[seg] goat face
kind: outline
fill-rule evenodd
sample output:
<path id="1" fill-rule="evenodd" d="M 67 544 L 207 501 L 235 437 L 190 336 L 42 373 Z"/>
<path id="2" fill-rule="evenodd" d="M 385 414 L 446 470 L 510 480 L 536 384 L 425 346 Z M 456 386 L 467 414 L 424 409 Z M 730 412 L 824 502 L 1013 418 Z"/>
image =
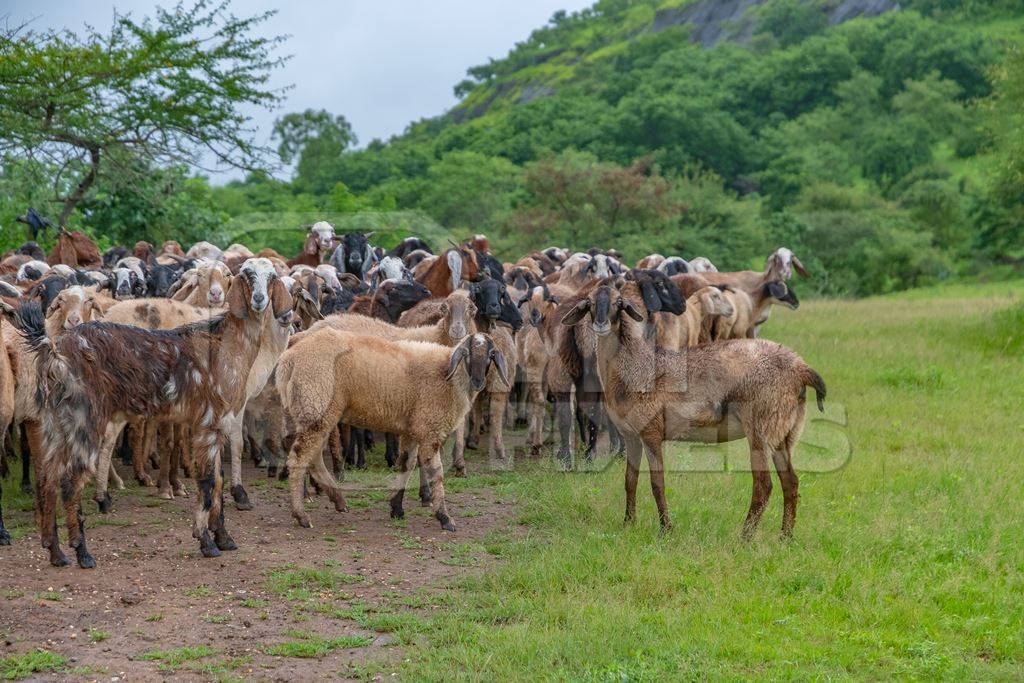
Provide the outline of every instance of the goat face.
<path id="1" fill-rule="evenodd" d="M 38 300 L 43 311 L 47 310 L 52 302 L 58 295 L 61 291 L 74 284 L 67 279 L 55 276 L 51 276 L 45 278 L 36 284 L 28 293 L 28 298 Z"/>
<path id="2" fill-rule="evenodd" d="M 140 277 L 139 272 L 135 269 L 121 266 L 114 269 L 112 274 L 113 276 L 110 285 L 115 299 L 122 300 L 145 296 L 146 292 L 146 282 Z"/>
<path id="3" fill-rule="evenodd" d="M 450 360 L 448 373 L 445 378 L 452 379 L 460 364 L 465 364 L 471 388 L 474 392 L 482 390 L 486 385 L 488 371 L 493 363 L 506 387 L 510 386 L 508 378 L 507 366 L 503 355 L 488 335 L 478 333 L 464 339 L 454 350 Z"/>
<path id="4" fill-rule="evenodd" d="M 643 322 L 645 317 L 638 307 L 631 301 L 623 296 L 619 289 L 609 284 L 602 284 L 594 289 L 587 298 L 576 304 L 563 318 L 561 324 L 571 326 L 578 324 L 585 316 L 589 314 L 593 331 L 597 336 L 607 336 L 612 330 L 612 324 L 619 321 L 623 312 L 637 322 Z M 625 287 L 636 287 L 635 283 L 626 282 Z"/>
<path id="5" fill-rule="evenodd" d="M 45 261 L 46 255 L 40 246 L 34 241 L 28 241 L 21 245 L 15 252 L 16 254 L 29 256 L 34 260 Z"/>
<path id="6" fill-rule="evenodd" d="M 245 261 L 239 271 L 239 280 L 248 291 L 248 300 L 244 301 L 244 294 L 234 296 L 243 298 L 243 302 L 235 301 L 232 305 L 232 312 L 239 317 L 244 317 L 239 309 L 239 303 L 246 305 L 256 313 L 262 313 L 271 302 L 271 287 L 275 282 L 283 288 L 272 262 L 266 258 L 253 258 Z M 232 294 L 235 289 L 234 283 L 228 294 Z M 287 308 L 291 309 L 290 296 Z"/>
<path id="7" fill-rule="evenodd" d="M 180 275 L 180 271 L 174 267 L 162 265 L 157 265 L 150 268 L 147 285 L 148 295 L 154 297 L 167 298 L 170 294 L 171 288 Z"/>
<path id="8" fill-rule="evenodd" d="M 306 248 L 307 252 L 311 255 L 328 252 L 334 247 L 335 235 L 335 229 L 331 224 L 325 221 L 319 221 L 310 228 Z"/>
<path id="9" fill-rule="evenodd" d="M 349 273 L 361 278 L 365 276 L 374 262 L 374 253 L 368 239 L 373 235 L 373 231 L 365 234 L 361 233 L 349 233 L 342 236 L 339 245 L 332 255 L 330 261 L 335 267 L 339 273 Z"/>
<path id="10" fill-rule="evenodd" d="M 735 309 L 729 298 L 724 294 L 722 290 L 713 286 L 701 288 L 696 294 L 701 304 L 702 313 L 706 316 L 722 316 L 729 317 L 734 314 Z"/>
<path id="11" fill-rule="evenodd" d="M 685 301 L 679 289 L 669 278 L 666 274 L 658 270 L 646 269 L 632 269 L 626 273 L 626 279 L 635 281 L 640 290 L 641 295 L 648 312 L 666 312 L 678 315 L 684 312 L 686 306 Z"/>
<path id="12" fill-rule="evenodd" d="M 799 307 L 799 301 L 795 293 L 785 282 L 771 282 L 765 285 L 765 292 L 768 297 L 794 310 Z"/>
<path id="13" fill-rule="evenodd" d="M 808 277 L 809 274 L 800 261 L 790 249 L 784 247 L 780 247 L 767 259 L 765 272 L 774 275 L 785 282 L 792 277 L 792 271 L 794 267 L 802 277 Z"/>
<path id="14" fill-rule="evenodd" d="M 449 295 L 440 305 L 441 315 L 447 317 L 447 334 L 452 339 L 462 339 L 467 335 L 477 310 L 471 298 L 462 294 Z"/>
<path id="15" fill-rule="evenodd" d="M 387 281 L 382 285 L 382 289 L 387 289 L 386 294 L 387 300 L 384 305 L 387 310 L 391 320 L 396 320 L 401 313 L 412 308 L 421 301 L 428 299 L 431 295 L 429 289 L 421 283 L 407 280 Z"/>
<path id="16" fill-rule="evenodd" d="M 662 272 L 669 276 L 691 272 L 690 264 L 686 260 L 676 256 L 664 259 L 656 266 L 658 271 Z"/>
<path id="17" fill-rule="evenodd" d="M 100 310 L 92 294 L 80 286 L 72 286 L 62 291 L 55 297 L 46 310 L 46 325 L 49 331 L 55 332 L 70 329 L 84 322 L 88 322 L 99 317 Z"/>

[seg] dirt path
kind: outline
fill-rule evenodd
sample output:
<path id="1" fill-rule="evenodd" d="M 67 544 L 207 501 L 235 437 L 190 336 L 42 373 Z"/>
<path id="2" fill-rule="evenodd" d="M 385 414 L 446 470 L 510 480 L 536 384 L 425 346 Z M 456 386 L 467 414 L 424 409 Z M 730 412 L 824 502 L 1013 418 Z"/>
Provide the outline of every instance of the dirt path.
<path id="1" fill-rule="evenodd" d="M 419 507 L 414 488 L 406 498 L 407 522 L 390 521 L 384 496 L 385 472 L 357 473 L 346 486 L 350 512 L 336 513 L 325 496 L 308 503 L 313 529 L 294 526 L 283 485 L 267 480 L 262 470 L 248 469 L 244 477 L 257 507 L 245 513 L 228 508 L 228 525 L 240 549 L 212 561 L 200 558 L 189 529 L 193 498 L 160 501 L 149 488 L 118 492 L 112 514 L 100 516 L 89 501 L 86 521 L 89 546 L 99 565 L 95 570 L 50 567 L 31 524 L 31 512 L 8 509 L 9 526 L 22 528 L 12 547 L 0 548 L 0 570 L 3 574 L 0 625 L 5 640 L 0 656 L 24 655 L 40 648 L 67 658 L 64 668 L 43 678 L 116 681 L 163 680 L 168 678 L 306 680 L 324 676 L 354 678 L 378 671 L 387 676 L 387 665 L 400 659 L 404 646 L 418 644 L 424 616 L 452 596 L 446 588 L 457 575 L 486 566 L 489 560 L 477 542 L 485 533 L 508 524 L 513 507 L 482 482 L 453 482 L 448 502 L 459 532 L 446 535 L 426 509 Z"/>

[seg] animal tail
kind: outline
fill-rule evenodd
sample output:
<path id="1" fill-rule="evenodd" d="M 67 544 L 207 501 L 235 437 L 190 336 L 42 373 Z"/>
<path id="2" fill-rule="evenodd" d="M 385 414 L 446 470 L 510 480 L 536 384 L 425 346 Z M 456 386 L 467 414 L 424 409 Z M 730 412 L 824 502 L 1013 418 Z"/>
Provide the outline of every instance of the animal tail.
<path id="1" fill-rule="evenodd" d="M 823 379 L 817 372 L 808 366 L 805 366 L 804 375 L 804 385 L 812 387 L 816 393 L 817 404 L 819 411 L 824 412 L 824 400 L 826 396 L 826 387 Z"/>

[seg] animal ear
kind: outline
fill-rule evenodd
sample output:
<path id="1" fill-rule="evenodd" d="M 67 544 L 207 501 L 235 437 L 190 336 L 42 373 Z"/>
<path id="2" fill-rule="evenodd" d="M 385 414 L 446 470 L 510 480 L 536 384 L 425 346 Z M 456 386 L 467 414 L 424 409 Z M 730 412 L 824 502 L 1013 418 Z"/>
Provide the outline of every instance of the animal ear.
<path id="1" fill-rule="evenodd" d="M 363 235 L 368 241 L 375 233 L 375 231 L 369 231 L 371 232 L 364 233 Z"/>
<path id="2" fill-rule="evenodd" d="M 529 301 L 531 298 L 531 293 L 527 292 L 516 302 L 516 306 L 518 307 Z"/>
<path id="3" fill-rule="evenodd" d="M 274 317 L 279 317 L 293 308 L 293 304 L 292 298 L 283 282 L 278 278 L 275 277 L 270 287 L 270 296 Z"/>
<path id="4" fill-rule="evenodd" d="M 227 306 L 229 313 L 234 317 L 242 319 L 248 319 L 248 309 L 249 287 L 243 276 L 234 276 L 230 285 L 226 298 Z"/>
<path id="5" fill-rule="evenodd" d="M 309 234 L 306 239 L 304 245 L 304 252 L 309 255 L 316 255 L 318 252 L 318 245 L 317 240 L 315 235 Z"/>
<path id="6" fill-rule="evenodd" d="M 644 317 L 640 311 L 630 302 L 625 299 L 619 298 L 619 308 L 637 322 L 644 321 Z"/>
<path id="7" fill-rule="evenodd" d="M 499 349 L 495 348 L 492 341 L 490 356 L 497 369 L 502 382 L 506 387 L 511 388 L 508 377 L 508 371 L 505 359 L 502 353 Z"/>
<path id="8" fill-rule="evenodd" d="M 18 310 L 3 300 L 0 300 L 0 315 L 8 319 L 12 324 L 16 324 L 18 317 Z"/>
<path id="9" fill-rule="evenodd" d="M 805 278 L 810 277 L 809 273 L 797 257 L 794 254 L 792 257 L 792 263 L 795 268 L 800 275 Z"/>
<path id="10" fill-rule="evenodd" d="M 458 367 L 459 363 L 465 360 L 469 354 L 468 348 L 464 343 L 455 348 L 450 359 L 449 368 L 444 379 L 451 380 L 454 375 Z"/>
<path id="11" fill-rule="evenodd" d="M 453 290 L 458 288 L 462 275 L 463 264 L 462 259 L 461 252 L 457 250 L 449 250 L 446 255 L 446 259 L 451 275 L 451 286 Z"/>
<path id="12" fill-rule="evenodd" d="M 590 310 L 590 299 L 584 299 L 575 305 L 562 319 L 561 323 L 562 325 L 571 326 L 576 325 Z"/>
<path id="13" fill-rule="evenodd" d="M 439 307 L 439 311 L 444 315 L 448 314 L 449 310 L 449 306 L 447 302 L 442 302 Z"/>

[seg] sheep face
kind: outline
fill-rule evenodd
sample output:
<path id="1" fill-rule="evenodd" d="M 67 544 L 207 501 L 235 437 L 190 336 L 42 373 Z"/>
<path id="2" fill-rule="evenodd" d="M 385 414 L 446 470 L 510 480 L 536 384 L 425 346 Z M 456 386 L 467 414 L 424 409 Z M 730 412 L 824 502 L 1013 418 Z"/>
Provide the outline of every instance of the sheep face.
<path id="1" fill-rule="evenodd" d="M 613 323 L 618 323 L 624 313 L 637 322 L 642 322 L 646 319 L 637 305 L 629 299 L 623 296 L 619 289 L 609 284 L 603 284 L 592 291 L 589 296 L 578 303 L 562 318 L 562 325 L 571 326 L 578 324 L 585 316 L 589 315 L 594 333 L 599 336 L 606 336 L 612 331 Z M 634 283 L 626 283 L 626 287 L 635 287 Z"/>
<path id="2" fill-rule="evenodd" d="M 467 338 L 456 347 L 452 354 L 446 379 L 451 379 L 461 364 L 465 366 L 472 391 L 477 392 L 486 387 L 488 371 L 493 363 L 503 383 L 509 387 L 507 366 L 503 355 L 488 335 L 477 333 Z"/>
<path id="3" fill-rule="evenodd" d="M 419 302 L 430 298 L 430 291 L 422 283 L 405 280 L 387 281 L 381 287 L 385 297 L 384 305 L 388 312 L 390 319 L 395 320 L 403 312 L 413 307 Z"/>
<path id="4" fill-rule="evenodd" d="M 542 324 L 548 313 L 558 305 L 559 299 L 551 294 L 546 284 L 542 283 L 523 295 L 518 304 L 521 314 L 525 313 L 524 317 L 529 320 L 530 324 L 543 334 Z"/>

